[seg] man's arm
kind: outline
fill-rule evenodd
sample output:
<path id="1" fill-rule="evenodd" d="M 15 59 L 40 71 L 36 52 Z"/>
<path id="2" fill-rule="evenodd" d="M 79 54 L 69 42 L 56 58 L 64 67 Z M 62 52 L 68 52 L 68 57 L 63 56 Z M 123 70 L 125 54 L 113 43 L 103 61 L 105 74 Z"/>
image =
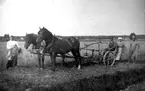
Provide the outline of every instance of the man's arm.
<path id="1" fill-rule="evenodd" d="M 20 47 L 17 41 L 15 41 L 15 44 L 19 49 Z"/>

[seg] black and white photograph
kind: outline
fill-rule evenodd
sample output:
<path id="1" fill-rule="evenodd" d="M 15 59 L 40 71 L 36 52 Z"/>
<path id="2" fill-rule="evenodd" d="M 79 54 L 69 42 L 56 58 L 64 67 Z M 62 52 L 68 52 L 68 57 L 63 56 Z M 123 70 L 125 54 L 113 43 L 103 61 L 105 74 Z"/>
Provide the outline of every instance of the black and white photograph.
<path id="1" fill-rule="evenodd" d="M 145 91 L 145 0 L 0 0 L 0 91 Z"/>

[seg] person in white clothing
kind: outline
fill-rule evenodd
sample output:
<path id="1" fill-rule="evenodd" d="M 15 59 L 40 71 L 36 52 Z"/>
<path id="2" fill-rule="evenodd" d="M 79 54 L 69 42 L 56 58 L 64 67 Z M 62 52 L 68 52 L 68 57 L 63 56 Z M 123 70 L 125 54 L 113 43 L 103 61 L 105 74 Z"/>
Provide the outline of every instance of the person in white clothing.
<path id="1" fill-rule="evenodd" d="M 6 57 L 8 61 L 6 66 L 7 70 L 9 67 L 13 67 L 17 66 L 17 64 L 18 54 L 21 50 L 20 46 L 19 46 L 17 41 L 13 40 L 13 36 L 10 36 L 10 40 L 8 41 L 6 46 L 8 51 L 7 57 Z"/>
<path id="2" fill-rule="evenodd" d="M 116 60 L 120 60 L 121 58 L 123 47 L 124 45 L 122 41 L 122 37 L 118 37 L 118 43 L 117 41 L 118 47 L 118 52 L 116 58 Z"/>

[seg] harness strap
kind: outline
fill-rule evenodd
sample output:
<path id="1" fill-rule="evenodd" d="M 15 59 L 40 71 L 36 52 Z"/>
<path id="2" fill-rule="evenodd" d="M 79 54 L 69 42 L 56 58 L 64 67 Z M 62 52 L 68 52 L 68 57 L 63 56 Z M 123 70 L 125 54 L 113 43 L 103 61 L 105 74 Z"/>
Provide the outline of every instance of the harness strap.
<path id="1" fill-rule="evenodd" d="M 54 34 L 52 41 L 52 43 L 48 45 L 46 46 L 48 47 L 46 47 L 49 52 L 50 48 L 52 48 L 54 46 L 58 47 L 61 51 L 65 53 L 65 51 L 57 45 L 53 43 L 55 43 L 55 36 Z M 72 46 L 68 40 L 67 39 L 68 44 L 72 47 Z"/>
<path id="2" fill-rule="evenodd" d="M 52 40 L 51 44 L 47 45 L 47 42 L 46 44 L 47 41 L 43 41 L 46 43 L 44 45 L 40 45 L 41 49 L 40 47 L 39 53 L 43 54 L 45 50 L 44 51 L 45 47 L 49 52 L 50 48 L 52 48 L 54 46 L 58 47 L 62 52 L 68 55 L 69 55 L 71 54 L 67 53 L 61 48 L 57 45 L 55 43 L 55 37 L 54 36 L 56 35 L 54 35 Z M 71 43 L 67 40 L 67 41 L 71 47 L 72 47 Z"/>
<path id="3" fill-rule="evenodd" d="M 67 43 L 72 47 L 72 46 L 68 39 L 66 39 Z"/>
<path id="4" fill-rule="evenodd" d="M 52 43 L 48 44 L 46 48 L 49 50 L 50 50 L 50 49 L 54 44 L 55 40 L 55 36 L 54 34 L 52 41 Z M 47 42 L 47 41 L 46 40 L 46 42 Z"/>
<path id="5" fill-rule="evenodd" d="M 53 45 L 57 47 L 61 50 L 61 51 L 65 53 L 65 51 L 57 45 Z"/>

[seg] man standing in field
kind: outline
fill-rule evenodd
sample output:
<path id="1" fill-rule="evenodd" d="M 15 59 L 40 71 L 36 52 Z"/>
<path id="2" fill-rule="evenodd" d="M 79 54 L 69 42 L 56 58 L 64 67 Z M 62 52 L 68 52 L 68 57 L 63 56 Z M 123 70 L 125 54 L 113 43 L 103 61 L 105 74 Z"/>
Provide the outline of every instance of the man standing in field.
<path id="1" fill-rule="evenodd" d="M 137 44 L 136 38 L 136 34 L 135 33 L 131 33 L 129 37 L 130 38 L 130 42 L 129 53 L 129 57 L 128 62 L 133 61 L 134 64 L 135 60 L 137 60 L 137 59 L 139 52 L 139 48 L 140 48 L 139 44 Z"/>
<path id="2" fill-rule="evenodd" d="M 6 65 L 7 70 L 9 67 L 13 67 L 17 66 L 18 53 L 22 50 L 21 49 L 19 46 L 17 41 L 13 40 L 13 36 L 10 36 L 10 40 L 8 41 L 6 46 L 8 51 L 7 58 L 8 61 Z"/>

